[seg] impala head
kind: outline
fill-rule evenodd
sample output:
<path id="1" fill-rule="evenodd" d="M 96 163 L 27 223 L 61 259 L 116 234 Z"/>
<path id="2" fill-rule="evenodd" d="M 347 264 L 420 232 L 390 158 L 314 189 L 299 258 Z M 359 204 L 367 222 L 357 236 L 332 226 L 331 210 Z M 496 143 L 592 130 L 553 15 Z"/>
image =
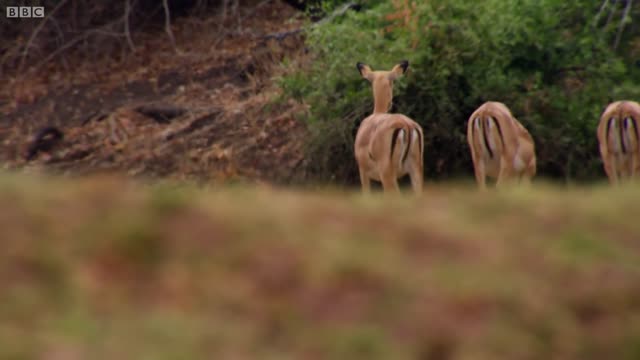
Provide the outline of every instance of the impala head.
<path id="1" fill-rule="evenodd" d="M 370 81 L 372 84 L 374 96 L 374 113 L 385 113 L 389 111 L 391 106 L 392 98 L 393 81 L 405 73 L 409 65 L 408 60 L 403 60 L 388 71 L 373 71 L 369 65 L 358 62 L 356 66 L 362 77 Z"/>

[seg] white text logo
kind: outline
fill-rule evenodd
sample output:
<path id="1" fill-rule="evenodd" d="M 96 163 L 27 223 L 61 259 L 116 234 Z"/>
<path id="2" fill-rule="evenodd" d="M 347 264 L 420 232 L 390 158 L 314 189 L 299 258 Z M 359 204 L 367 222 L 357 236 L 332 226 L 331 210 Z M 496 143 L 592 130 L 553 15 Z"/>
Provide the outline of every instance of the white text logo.
<path id="1" fill-rule="evenodd" d="M 6 18 L 44 18 L 44 7 L 37 7 L 21 6 L 19 7 L 6 7 Z"/>

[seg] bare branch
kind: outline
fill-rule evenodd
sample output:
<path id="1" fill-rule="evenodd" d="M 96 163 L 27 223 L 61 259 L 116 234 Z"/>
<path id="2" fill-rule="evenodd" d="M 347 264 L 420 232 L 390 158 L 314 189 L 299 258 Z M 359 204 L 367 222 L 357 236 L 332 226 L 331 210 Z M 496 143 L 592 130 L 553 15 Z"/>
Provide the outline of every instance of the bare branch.
<path id="1" fill-rule="evenodd" d="M 625 24 L 630 12 L 632 5 L 632 0 L 627 0 L 626 6 L 621 20 L 619 24 L 618 30 L 614 44 L 614 51 L 618 48 L 621 38 Z"/>
<path id="2" fill-rule="evenodd" d="M 348 10 L 352 9 L 356 9 L 358 8 L 358 4 L 354 2 L 352 2 L 345 4 L 336 10 L 330 15 L 326 17 L 314 24 L 314 27 L 334 20 L 336 17 L 344 15 Z"/>
<path id="3" fill-rule="evenodd" d="M 609 0 L 604 0 L 599 10 L 594 19 L 593 27 L 596 28 L 599 21 L 601 15 L 609 3 Z"/>
<path id="4" fill-rule="evenodd" d="M 131 51 L 135 52 L 136 51 L 135 46 L 131 37 L 130 29 L 130 25 L 129 21 L 131 8 L 130 0 L 125 0 L 125 4 L 124 25 L 124 29 L 126 38 Z"/>
<path id="5" fill-rule="evenodd" d="M 255 14 L 258 10 L 272 1 L 273 0 L 263 0 L 252 9 L 253 10 L 247 13 L 238 20 L 242 21 Z M 219 36 L 220 36 L 213 45 L 213 47 L 218 46 L 218 44 L 224 40 L 225 36 L 231 32 L 230 30 L 219 31 Z"/>
<path id="6" fill-rule="evenodd" d="M 604 27 L 606 29 L 610 23 L 614 15 L 616 10 L 616 6 L 617 0 L 612 0 L 612 3 L 611 10 L 607 19 L 607 21 Z"/>
<path id="7" fill-rule="evenodd" d="M 163 0 L 163 4 L 165 15 L 165 30 L 170 39 L 173 48 L 177 53 L 177 49 L 174 36 L 171 27 L 170 8 L 169 10 L 168 0 Z"/>

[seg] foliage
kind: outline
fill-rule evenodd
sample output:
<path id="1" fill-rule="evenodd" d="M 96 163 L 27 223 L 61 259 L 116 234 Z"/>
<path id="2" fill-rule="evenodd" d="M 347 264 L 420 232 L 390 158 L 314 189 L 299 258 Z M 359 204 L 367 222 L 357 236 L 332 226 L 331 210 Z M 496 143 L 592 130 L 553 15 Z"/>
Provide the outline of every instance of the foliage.
<path id="1" fill-rule="evenodd" d="M 352 146 L 357 125 L 373 109 L 370 85 L 361 78 L 355 68 L 356 61 L 368 62 L 376 69 L 388 68 L 405 57 L 411 64 L 407 77 L 396 82 L 394 109 L 417 120 L 425 129 L 425 171 L 428 177 L 440 179 L 470 173 L 472 168 L 465 135 L 467 116 L 485 100 L 504 101 L 536 139 L 539 174 L 557 178 L 584 180 L 603 176 L 594 132 L 600 112 L 613 99 L 638 99 L 640 74 L 634 63 L 639 53 L 638 26 L 625 19 L 625 33 L 616 53 L 611 49 L 623 8 L 613 9 L 614 21 L 594 21 L 600 5 L 592 1 L 532 0 L 515 1 L 493 0 L 472 1 L 458 0 L 432 0 L 424 3 L 395 0 L 370 2 L 362 12 L 352 13 L 313 29 L 306 40 L 314 58 L 311 66 L 283 79 L 281 83 L 287 94 L 310 105 L 312 110 L 306 119 L 311 130 L 308 152 L 313 173 L 321 180 L 334 178 L 340 182 L 356 182 L 357 176 Z M 639 13 L 637 6 L 631 14 Z"/>

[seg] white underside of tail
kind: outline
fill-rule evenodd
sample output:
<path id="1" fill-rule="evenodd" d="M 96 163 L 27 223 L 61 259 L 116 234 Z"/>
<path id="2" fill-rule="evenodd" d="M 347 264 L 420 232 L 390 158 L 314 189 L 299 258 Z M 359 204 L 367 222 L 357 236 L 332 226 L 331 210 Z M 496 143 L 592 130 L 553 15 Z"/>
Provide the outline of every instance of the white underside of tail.
<path id="1" fill-rule="evenodd" d="M 624 142 L 625 148 L 629 151 L 634 151 L 637 144 L 636 143 L 635 134 L 633 133 L 635 128 L 634 128 L 632 119 L 627 117 L 624 121 L 624 127 L 623 136 L 624 134 L 622 141 Z"/>
<path id="2" fill-rule="evenodd" d="M 488 149 L 489 147 L 493 153 L 495 158 L 497 148 L 493 136 L 491 136 L 493 127 L 495 126 L 493 118 L 489 117 L 488 125 L 488 129 L 484 129 L 481 125 L 481 118 L 478 117 L 474 119 L 474 126 L 476 130 L 476 135 L 481 145 L 482 153 L 484 161 L 491 162 L 491 155 Z M 485 142 L 485 131 L 488 131 L 488 134 Z"/>
<path id="3" fill-rule="evenodd" d="M 398 135 L 397 141 L 399 145 L 398 149 L 399 157 L 399 163 L 398 163 L 400 170 L 402 167 L 402 161 L 403 155 L 406 149 L 407 143 L 406 145 L 405 138 L 405 130 L 401 129 L 398 133 L 397 137 Z"/>
<path id="4" fill-rule="evenodd" d="M 494 153 L 495 154 L 497 148 L 494 137 L 492 135 L 492 131 L 495 125 L 494 122 L 495 121 L 492 117 L 488 117 L 488 134 L 487 136 L 489 144 L 488 144 L 491 149 Z"/>
<path id="5" fill-rule="evenodd" d="M 619 119 L 613 118 L 609 126 L 607 142 L 608 142 L 611 153 L 621 156 L 625 156 L 630 153 L 636 150 L 638 145 L 638 139 L 636 139 L 634 123 L 630 118 L 626 118 L 620 122 Z"/>
<path id="6" fill-rule="evenodd" d="M 418 144 L 419 136 L 418 130 L 417 129 L 413 129 L 412 132 L 412 143 L 414 144 Z"/>
<path id="7" fill-rule="evenodd" d="M 614 154 L 618 154 L 622 153 L 622 148 L 620 140 L 618 124 L 618 120 L 615 118 L 611 120 L 609 125 L 608 133 L 609 137 L 607 140 L 611 149 Z"/>

